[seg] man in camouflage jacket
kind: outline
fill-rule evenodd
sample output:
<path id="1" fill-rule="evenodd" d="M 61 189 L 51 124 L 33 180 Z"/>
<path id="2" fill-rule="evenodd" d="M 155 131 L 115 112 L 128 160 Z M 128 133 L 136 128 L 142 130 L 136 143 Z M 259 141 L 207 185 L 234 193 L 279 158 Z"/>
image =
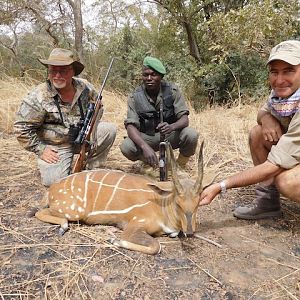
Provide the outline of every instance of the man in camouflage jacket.
<path id="1" fill-rule="evenodd" d="M 17 134 L 17 138 L 21 146 L 27 150 L 35 153 L 38 158 L 38 164 L 41 175 L 42 182 L 46 187 L 57 181 L 69 174 L 74 153 L 74 141 L 78 132 L 78 123 L 84 119 L 87 108 L 89 102 L 95 102 L 97 93 L 92 84 L 83 79 L 74 77 L 82 72 L 84 65 L 75 59 L 71 51 L 59 48 L 55 48 L 50 54 L 48 60 L 39 59 L 40 62 L 48 68 L 48 80 L 34 88 L 23 100 L 17 115 L 14 127 Z M 92 150 L 87 162 L 87 169 L 99 168 L 106 159 L 107 155 L 116 137 L 116 126 L 110 123 L 99 121 L 93 132 L 91 139 L 92 143 Z M 103 108 L 99 114 L 98 121 L 103 113 Z"/>

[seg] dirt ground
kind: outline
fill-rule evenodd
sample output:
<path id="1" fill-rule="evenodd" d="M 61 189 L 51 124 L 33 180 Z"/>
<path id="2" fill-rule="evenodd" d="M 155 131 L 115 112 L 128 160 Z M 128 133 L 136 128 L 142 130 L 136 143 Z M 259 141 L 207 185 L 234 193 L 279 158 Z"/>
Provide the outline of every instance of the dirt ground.
<path id="1" fill-rule="evenodd" d="M 152 256 L 113 247 L 107 241 L 109 237 L 120 235 L 120 231 L 114 227 L 98 225 L 91 226 L 72 224 L 70 230 L 62 237 L 58 235 L 58 227 L 38 221 L 28 213 L 34 208 L 42 206 L 42 197 L 46 189 L 41 185 L 34 156 L 21 149 L 12 135 L 1 137 L 0 176 L 0 259 L 1 263 L 0 280 L 0 299 L 113 299 L 117 300 L 188 299 L 300 299 L 300 206 L 286 200 L 282 200 L 283 218 L 257 221 L 244 221 L 235 219 L 232 215 L 232 210 L 241 203 L 250 203 L 254 196 L 254 187 L 230 190 L 225 199 L 218 198 L 209 206 L 199 208 L 197 237 L 185 239 L 162 237 L 158 238 L 162 245 L 162 251 L 158 255 Z M 134 169 L 133 164 L 122 158 L 116 145 L 109 157 L 108 164 L 111 168 L 118 168 L 129 172 Z M 229 173 L 243 168 L 245 163 L 237 159 L 229 164 L 223 165 L 222 170 Z M 214 244 L 204 240 L 202 237 L 212 240 Z M 190 167 L 194 171 L 194 160 Z"/>

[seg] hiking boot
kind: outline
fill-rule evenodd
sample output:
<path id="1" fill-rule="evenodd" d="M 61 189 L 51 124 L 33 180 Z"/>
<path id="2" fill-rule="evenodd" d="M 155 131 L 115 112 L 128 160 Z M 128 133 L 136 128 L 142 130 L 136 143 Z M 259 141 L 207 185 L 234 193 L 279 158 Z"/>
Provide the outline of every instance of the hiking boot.
<path id="1" fill-rule="evenodd" d="M 262 219 L 265 218 L 280 217 L 282 214 L 280 207 L 280 194 L 275 185 L 265 186 L 258 185 L 256 189 L 256 195 L 257 197 L 254 206 L 250 207 L 242 206 L 236 208 L 233 213 L 234 216 L 241 219 L 252 220 Z"/>

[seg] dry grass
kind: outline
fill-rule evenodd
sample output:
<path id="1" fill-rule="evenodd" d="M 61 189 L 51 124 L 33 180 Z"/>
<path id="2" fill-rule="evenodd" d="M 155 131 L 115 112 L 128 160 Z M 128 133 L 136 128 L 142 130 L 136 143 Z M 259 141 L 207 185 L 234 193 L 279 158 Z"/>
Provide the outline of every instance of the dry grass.
<path id="1" fill-rule="evenodd" d="M 187 242 L 177 239 L 159 238 L 163 248 L 160 254 L 153 257 L 134 252 L 116 248 L 107 242 L 108 237 L 120 236 L 120 231 L 110 226 L 88 226 L 72 224 L 70 231 L 62 237 L 57 236 L 57 226 L 42 224 L 37 220 L 26 216 L 31 207 L 41 206 L 41 199 L 45 189 L 40 183 L 39 177 L 34 156 L 20 148 L 11 132 L 15 113 L 22 98 L 35 83 L 23 82 L 15 79 L 7 78 L 0 82 L 0 129 L 2 133 L 0 140 L 1 153 L 0 160 L 0 266 L 0 299 L 113 299 L 117 300 L 184 299 L 300 299 L 300 284 L 299 277 L 300 267 L 299 220 L 300 210 L 294 204 L 284 203 L 285 218 L 278 221 L 245 222 L 236 220 L 232 217 L 231 210 L 237 202 L 253 200 L 253 187 L 229 191 L 226 200 L 217 199 L 209 206 L 199 209 L 197 221 L 200 225 L 199 237 Z M 209 177 L 217 173 L 224 177 L 251 165 L 247 137 L 249 129 L 255 124 L 256 114 L 259 104 L 238 106 L 228 109 L 216 107 L 196 113 L 191 109 L 190 124 L 198 130 L 205 143 L 205 174 Z M 126 134 L 123 123 L 126 112 L 126 96 L 107 91 L 103 95 L 105 110 L 104 119 L 116 123 L 119 129 L 116 141 L 109 155 L 109 166 L 129 171 L 133 164 L 123 157 L 118 146 Z M 196 173 L 196 157 L 190 163 L 191 175 Z"/>
<path id="2" fill-rule="evenodd" d="M 220 107 L 211 108 L 196 114 L 191 107 L 190 125 L 195 128 L 200 132 L 201 139 L 205 140 L 207 156 L 207 164 L 211 164 L 210 160 L 216 158 L 218 152 L 226 153 L 229 161 L 232 156 L 249 162 L 249 154 L 247 144 L 247 139 L 248 131 L 255 123 L 257 109 L 259 105 L 245 105 L 227 109 Z M 15 114 L 20 104 L 21 100 L 36 83 L 35 81 L 30 82 L 8 77 L 0 80 L 0 95 L 1 99 L 0 106 L 0 133 L 12 133 Z M 112 92 L 104 91 L 103 100 L 105 111 L 104 119 L 112 122 L 118 125 L 119 133 L 118 137 L 122 139 L 126 134 L 123 124 L 123 121 L 126 115 L 126 96 Z"/>
<path id="3" fill-rule="evenodd" d="M 200 136 L 205 142 L 205 160 L 208 174 L 213 165 L 215 170 L 233 161 L 242 161 L 251 164 L 251 161 L 247 144 L 248 132 L 251 127 L 255 124 L 256 114 L 259 104 L 253 105 L 248 105 L 238 106 L 228 109 L 220 107 L 209 108 L 197 114 L 191 107 L 190 125 L 198 130 Z M 2 100 L 0 103 L 0 130 L 1 134 L 11 134 L 13 131 L 13 124 L 16 112 L 20 104 L 21 100 L 37 83 L 31 80 L 31 82 L 8 77 L 0 80 L 0 96 Z M 118 134 L 116 142 L 116 147 L 112 149 L 113 153 L 117 155 L 119 151 L 118 146 L 126 134 L 123 124 L 123 121 L 126 115 L 126 96 L 112 92 L 105 91 L 103 95 L 103 101 L 105 108 L 104 119 L 117 124 L 118 128 Z M 190 163 L 195 164 L 195 159 Z M 222 152 L 222 158 L 218 155 Z M 123 160 L 125 164 L 129 162 Z"/>

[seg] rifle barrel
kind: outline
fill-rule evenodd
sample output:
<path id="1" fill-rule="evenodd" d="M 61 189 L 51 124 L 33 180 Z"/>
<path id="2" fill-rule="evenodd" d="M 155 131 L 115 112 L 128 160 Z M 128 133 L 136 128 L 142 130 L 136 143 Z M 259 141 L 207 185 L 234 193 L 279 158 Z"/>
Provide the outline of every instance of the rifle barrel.
<path id="1" fill-rule="evenodd" d="M 114 56 L 111 60 L 110 64 L 107 71 L 104 79 L 101 86 L 99 94 L 98 94 L 96 102 L 99 100 L 101 100 L 102 96 L 102 93 L 104 89 L 104 87 L 108 78 L 109 74 L 113 64 L 115 58 Z"/>
<path id="2" fill-rule="evenodd" d="M 89 103 L 87 111 L 83 125 L 74 143 L 80 145 L 81 145 L 81 150 L 79 156 L 76 161 L 73 168 L 72 173 L 79 172 L 83 169 L 86 161 L 86 154 L 85 152 L 86 146 L 89 142 L 90 136 L 96 121 L 97 117 L 99 111 L 102 106 L 101 102 L 102 98 L 102 93 L 107 80 L 115 58 L 113 57 L 111 61 L 107 71 L 99 92 L 96 99 L 95 103 Z"/>

